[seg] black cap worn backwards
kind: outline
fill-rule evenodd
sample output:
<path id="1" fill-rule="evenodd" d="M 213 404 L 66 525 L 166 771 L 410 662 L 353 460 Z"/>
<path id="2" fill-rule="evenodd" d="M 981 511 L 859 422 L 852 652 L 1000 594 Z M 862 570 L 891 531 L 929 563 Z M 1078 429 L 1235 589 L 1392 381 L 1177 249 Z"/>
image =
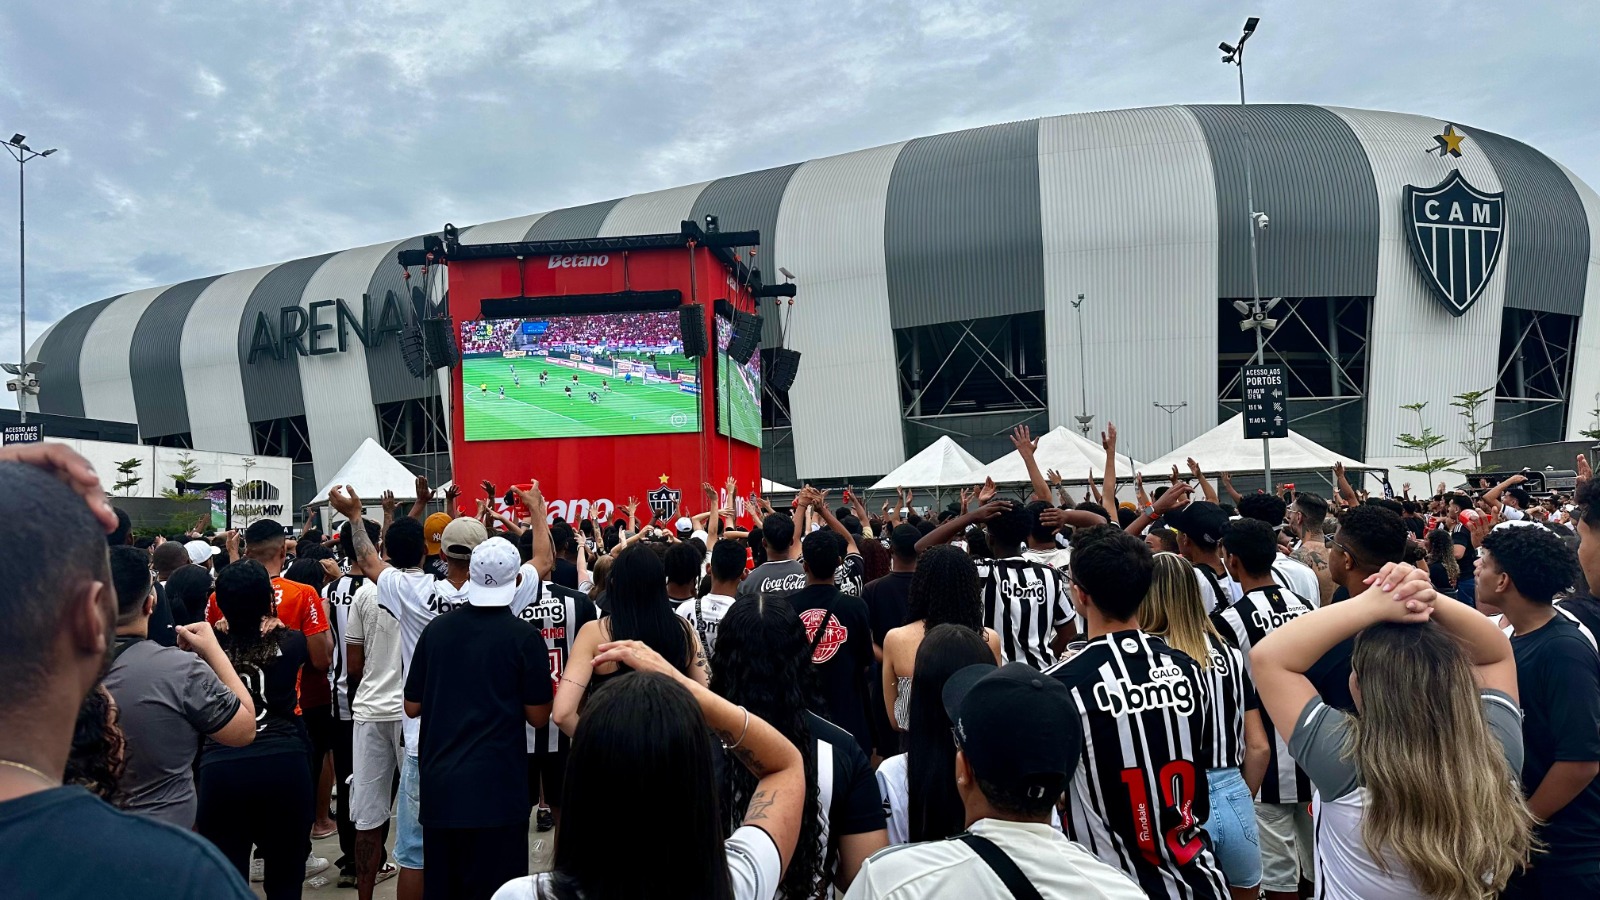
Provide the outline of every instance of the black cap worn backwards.
<path id="1" fill-rule="evenodd" d="M 1208 545 L 1220 544 L 1228 524 L 1229 516 L 1218 504 L 1207 501 L 1195 501 L 1181 508 L 1167 512 L 1163 517 L 1164 523 L 1176 530 Z"/>
<path id="2" fill-rule="evenodd" d="M 953 674 L 943 689 L 942 700 L 962 752 L 981 780 L 1040 799 L 1060 793 L 1076 768 L 1083 745 L 1082 731 L 1069 690 L 1060 682 L 1018 661 L 998 668 L 991 665 L 971 665 Z"/>

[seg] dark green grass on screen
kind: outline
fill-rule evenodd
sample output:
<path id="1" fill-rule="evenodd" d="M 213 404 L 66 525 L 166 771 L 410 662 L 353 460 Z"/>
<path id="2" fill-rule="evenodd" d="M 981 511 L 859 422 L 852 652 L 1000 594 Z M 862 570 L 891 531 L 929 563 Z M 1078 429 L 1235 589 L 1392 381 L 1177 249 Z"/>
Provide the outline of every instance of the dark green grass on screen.
<path id="1" fill-rule="evenodd" d="M 470 359 L 463 362 L 463 409 L 465 440 L 485 440 L 693 433 L 699 430 L 699 397 L 671 385 L 645 384 L 637 373 L 630 385 L 621 375 L 609 376 L 547 362 L 541 358 L 514 359 Z M 676 372 L 692 365 L 685 356 L 658 354 L 657 364 L 671 364 Z M 563 389 L 572 383 L 572 374 L 580 376 L 569 402 Z M 549 382 L 540 388 L 539 371 L 549 372 Z M 587 395 L 593 390 L 601 396 L 599 404 L 591 403 Z M 520 386 L 514 384 L 509 368 L 515 363 Z M 603 378 L 611 383 L 612 393 L 606 394 L 600 385 Z M 500 388 L 505 387 L 506 399 L 499 399 Z M 617 358 L 632 358 L 635 354 L 624 354 Z M 683 424 L 673 424 L 676 415 Z M 480 387 L 488 384 L 487 395 Z"/>

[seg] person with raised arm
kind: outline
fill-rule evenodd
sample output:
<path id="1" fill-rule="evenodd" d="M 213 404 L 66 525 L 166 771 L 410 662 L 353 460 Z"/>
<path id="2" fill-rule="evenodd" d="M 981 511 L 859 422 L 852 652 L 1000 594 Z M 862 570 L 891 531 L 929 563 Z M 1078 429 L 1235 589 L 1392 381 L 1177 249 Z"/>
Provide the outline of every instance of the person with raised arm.
<path id="1" fill-rule="evenodd" d="M 1214 503 L 1219 502 L 1218 494 L 1212 485 L 1206 478 L 1199 463 L 1191 457 L 1186 460 L 1187 467 L 1201 490 L 1205 500 Z"/>
<path id="2" fill-rule="evenodd" d="M 1109 510 L 1117 506 L 1117 430 L 1114 423 L 1108 422 L 1106 431 L 1102 432 L 1101 441 L 1105 457 L 1101 497 L 1095 502 L 1103 502 Z"/>

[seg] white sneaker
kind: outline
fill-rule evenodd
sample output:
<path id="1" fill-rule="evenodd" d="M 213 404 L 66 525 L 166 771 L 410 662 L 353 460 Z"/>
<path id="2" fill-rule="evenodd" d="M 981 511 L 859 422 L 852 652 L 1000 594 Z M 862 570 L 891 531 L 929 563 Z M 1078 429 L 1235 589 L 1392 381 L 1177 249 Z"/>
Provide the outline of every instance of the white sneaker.
<path id="1" fill-rule="evenodd" d="M 249 874 L 249 881 L 253 883 L 262 883 L 264 879 L 264 864 L 262 858 L 252 858 L 250 861 Z"/>
<path id="2" fill-rule="evenodd" d="M 327 858 L 319 857 L 314 854 L 308 856 L 305 868 L 305 878 L 309 878 L 320 873 L 329 868 L 330 863 Z"/>

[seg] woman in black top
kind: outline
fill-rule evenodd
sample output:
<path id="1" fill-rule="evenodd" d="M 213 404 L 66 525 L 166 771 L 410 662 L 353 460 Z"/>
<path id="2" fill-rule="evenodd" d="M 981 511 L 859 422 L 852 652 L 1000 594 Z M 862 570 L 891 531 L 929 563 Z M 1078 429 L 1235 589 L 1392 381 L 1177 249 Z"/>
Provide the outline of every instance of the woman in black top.
<path id="1" fill-rule="evenodd" d="M 1427 537 L 1427 557 L 1430 579 L 1435 590 L 1454 598 L 1460 573 L 1460 566 L 1453 554 L 1454 543 L 1449 533 L 1443 528 L 1436 528 Z"/>
<path id="2" fill-rule="evenodd" d="M 197 832 L 211 840 L 246 878 L 252 843 L 260 848 L 264 866 L 264 889 L 269 900 L 300 897 L 313 817 L 311 774 L 306 764 L 310 746 L 298 711 L 297 675 L 309 659 L 305 635 L 285 627 L 273 614 L 274 589 L 266 570 L 255 560 L 240 560 L 217 573 L 216 600 L 228 627 L 218 640 L 252 696 L 258 715 L 254 742 L 241 747 L 228 747 L 207 738 L 199 762 Z"/>

